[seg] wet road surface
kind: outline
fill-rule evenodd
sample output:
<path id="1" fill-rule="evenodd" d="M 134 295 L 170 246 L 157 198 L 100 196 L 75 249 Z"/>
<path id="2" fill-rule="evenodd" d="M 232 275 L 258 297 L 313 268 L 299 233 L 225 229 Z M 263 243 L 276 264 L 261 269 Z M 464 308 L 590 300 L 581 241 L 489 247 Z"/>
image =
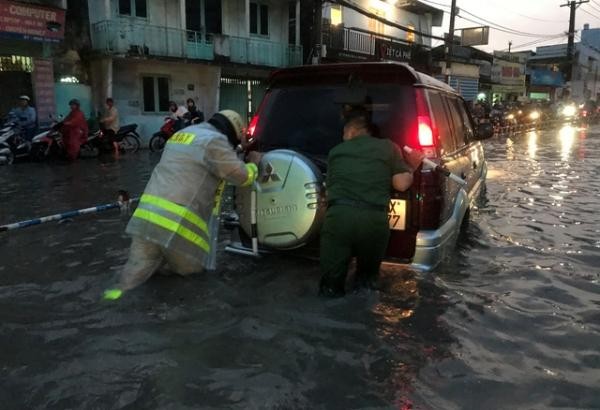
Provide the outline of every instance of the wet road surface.
<path id="1" fill-rule="evenodd" d="M 383 274 L 384 292 L 353 295 L 335 301 L 315 297 L 319 271 L 315 262 L 276 255 L 256 261 L 221 253 L 219 271 L 190 278 L 155 277 L 114 304 L 98 301 L 126 258 L 129 241 L 123 232 L 128 216 L 113 212 L 79 218 L 70 223 L 49 224 L 0 235 L 0 408 L 5 409 L 254 409 L 503 409 L 600 408 L 600 190 L 600 127 L 595 132 L 566 129 L 495 138 L 486 143 L 489 172 L 486 200 L 472 216 L 467 238 L 462 239 L 454 257 L 432 275 L 422 275 L 404 267 L 385 267 Z M 0 224 L 115 200 L 117 188 L 140 193 L 157 158 L 143 152 L 117 161 L 84 161 L 71 165 L 23 164 L 0 168 Z"/>

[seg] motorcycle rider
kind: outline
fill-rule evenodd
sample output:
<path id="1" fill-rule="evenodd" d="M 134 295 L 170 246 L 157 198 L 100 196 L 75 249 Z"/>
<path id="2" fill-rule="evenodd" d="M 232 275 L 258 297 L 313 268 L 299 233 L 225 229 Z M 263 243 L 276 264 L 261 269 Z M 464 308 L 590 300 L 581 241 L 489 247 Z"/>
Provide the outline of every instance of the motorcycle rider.
<path id="1" fill-rule="evenodd" d="M 257 166 L 253 163 L 246 164 L 238 158 L 235 151 L 244 133 L 244 124 L 239 114 L 231 110 L 222 110 L 205 123 L 188 127 L 172 136 L 166 144 L 160 161 L 155 168 L 126 231 L 133 237 L 129 258 L 121 273 L 117 287 L 105 291 L 105 299 L 113 300 L 119 298 L 123 291 L 129 290 L 143 283 L 159 269 L 167 264 L 168 270 L 183 276 L 198 272 L 211 265 L 216 252 L 218 225 L 214 209 L 221 199 L 224 181 L 237 185 L 248 186 L 255 181 L 258 171 Z"/>
<path id="2" fill-rule="evenodd" d="M 169 101 L 169 110 L 170 114 L 169 117 L 175 121 L 175 125 L 174 130 L 177 131 L 185 127 L 185 116 L 188 111 L 184 106 L 179 106 L 175 101 Z"/>
<path id="3" fill-rule="evenodd" d="M 18 107 L 16 107 L 8 114 L 17 118 L 19 126 L 21 127 L 23 136 L 27 141 L 31 141 L 35 134 L 37 126 L 36 119 L 37 121 L 37 117 L 35 109 L 29 105 L 31 99 L 26 95 L 20 95 L 19 100 Z"/>
<path id="4" fill-rule="evenodd" d="M 69 101 L 70 110 L 71 110 L 63 122 L 61 130 L 62 132 L 65 151 L 67 159 L 72 161 L 77 159 L 80 151 L 80 146 L 87 141 L 88 129 L 88 125 L 83 113 L 80 109 L 80 102 L 76 98 Z"/>
<path id="5" fill-rule="evenodd" d="M 197 106 L 196 107 L 195 102 L 192 98 L 188 98 L 186 102 L 188 113 L 187 118 L 189 119 L 190 123 L 191 124 L 195 124 L 204 122 L 204 116 L 203 112 L 199 110 Z"/>
<path id="6" fill-rule="evenodd" d="M 106 99 L 106 111 L 104 117 L 100 119 L 101 126 L 103 129 L 104 134 L 113 147 L 116 153 L 118 154 L 118 149 L 117 140 L 116 136 L 119 129 L 119 114 L 117 109 L 114 105 L 114 100 L 110 97 Z"/>

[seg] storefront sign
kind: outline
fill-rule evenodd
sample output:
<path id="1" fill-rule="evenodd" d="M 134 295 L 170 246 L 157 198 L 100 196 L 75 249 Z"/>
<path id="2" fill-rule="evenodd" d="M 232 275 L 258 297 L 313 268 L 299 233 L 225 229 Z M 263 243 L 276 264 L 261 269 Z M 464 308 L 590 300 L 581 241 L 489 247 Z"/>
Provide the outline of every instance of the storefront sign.
<path id="1" fill-rule="evenodd" d="M 12 37 L 24 40 L 34 41 L 57 42 L 61 41 L 64 37 L 65 11 L 58 9 L 13 2 L 4 0 L 0 0 L 0 35 Z"/>
<path id="2" fill-rule="evenodd" d="M 562 72 L 553 71 L 548 69 L 532 69 L 531 72 L 531 85 L 561 87 L 564 85 L 564 80 Z"/>
<path id="3" fill-rule="evenodd" d="M 38 118 L 38 122 L 40 126 L 48 125 L 52 121 L 49 116 L 56 114 L 53 65 L 51 60 L 43 59 L 34 59 L 34 63 L 32 75 L 32 80 L 35 97 L 36 109 Z"/>
<path id="4" fill-rule="evenodd" d="M 378 56 L 381 60 L 405 61 L 410 61 L 412 52 L 411 46 L 399 43 L 392 42 L 380 39 L 375 39 L 375 49 Z"/>
<path id="5" fill-rule="evenodd" d="M 492 82 L 507 85 L 525 85 L 525 65 L 518 62 L 511 62 L 495 58 L 492 67 Z"/>

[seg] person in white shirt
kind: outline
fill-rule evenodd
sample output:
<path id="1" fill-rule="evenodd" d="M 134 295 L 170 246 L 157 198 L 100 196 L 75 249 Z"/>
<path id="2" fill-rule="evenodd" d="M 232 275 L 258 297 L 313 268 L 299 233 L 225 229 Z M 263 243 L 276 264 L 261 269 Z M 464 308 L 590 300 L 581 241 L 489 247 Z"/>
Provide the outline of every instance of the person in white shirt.
<path id="1" fill-rule="evenodd" d="M 169 104 L 170 118 L 176 121 L 175 127 L 175 131 L 182 129 L 185 125 L 185 121 L 184 116 L 188 112 L 184 105 L 180 106 L 174 101 L 170 101 Z"/>

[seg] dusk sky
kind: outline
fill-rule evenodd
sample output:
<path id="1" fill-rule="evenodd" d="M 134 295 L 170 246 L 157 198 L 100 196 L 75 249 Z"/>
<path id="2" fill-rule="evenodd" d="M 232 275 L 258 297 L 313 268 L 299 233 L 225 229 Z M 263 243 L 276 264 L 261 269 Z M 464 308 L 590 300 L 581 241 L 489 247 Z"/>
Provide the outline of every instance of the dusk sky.
<path id="1" fill-rule="evenodd" d="M 490 44 L 481 48 L 487 51 L 507 49 L 509 40 L 513 42 L 512 51 L 534 50 L 536 46 L 566 43 L 567 38 L 565 33 L 568 31 L 569 7 L 560 7 L 561 4 L 566 4 L 566 0 L 457 0 L 457 7 L 462 10 L 458 15 L 476 21 L 481 21 L 480 17 L 509 30 L 523 32 L 529 35 L 511 34 L 494 29 L 490 30 Z M 591 28 L 600 27 L 600 0 L 592 0 L 588 3 L 582 5 L 577 9 L 576 20 L 576 41 L 578 41 L 578 36 L 585 23 L 589 23 Z M 421 0 L 424 2 L 449 12 L 451 0 Z M 491 25 L 484 22 L 480 24 L 457 17 L 456 22 L 456 28 L 471 27 L 482 25 Z M 441 35 L 448 31 L 449 21 L 449 14 L 445 12 L 443 28 L 434 28 L 434 35 Z M 433 45 L 438 46 L 442 41 L 434 40 Z M 554 38 L 544 36 L 561 36 Z M 439 5 L 448 5 L 445 8 Z"/>

